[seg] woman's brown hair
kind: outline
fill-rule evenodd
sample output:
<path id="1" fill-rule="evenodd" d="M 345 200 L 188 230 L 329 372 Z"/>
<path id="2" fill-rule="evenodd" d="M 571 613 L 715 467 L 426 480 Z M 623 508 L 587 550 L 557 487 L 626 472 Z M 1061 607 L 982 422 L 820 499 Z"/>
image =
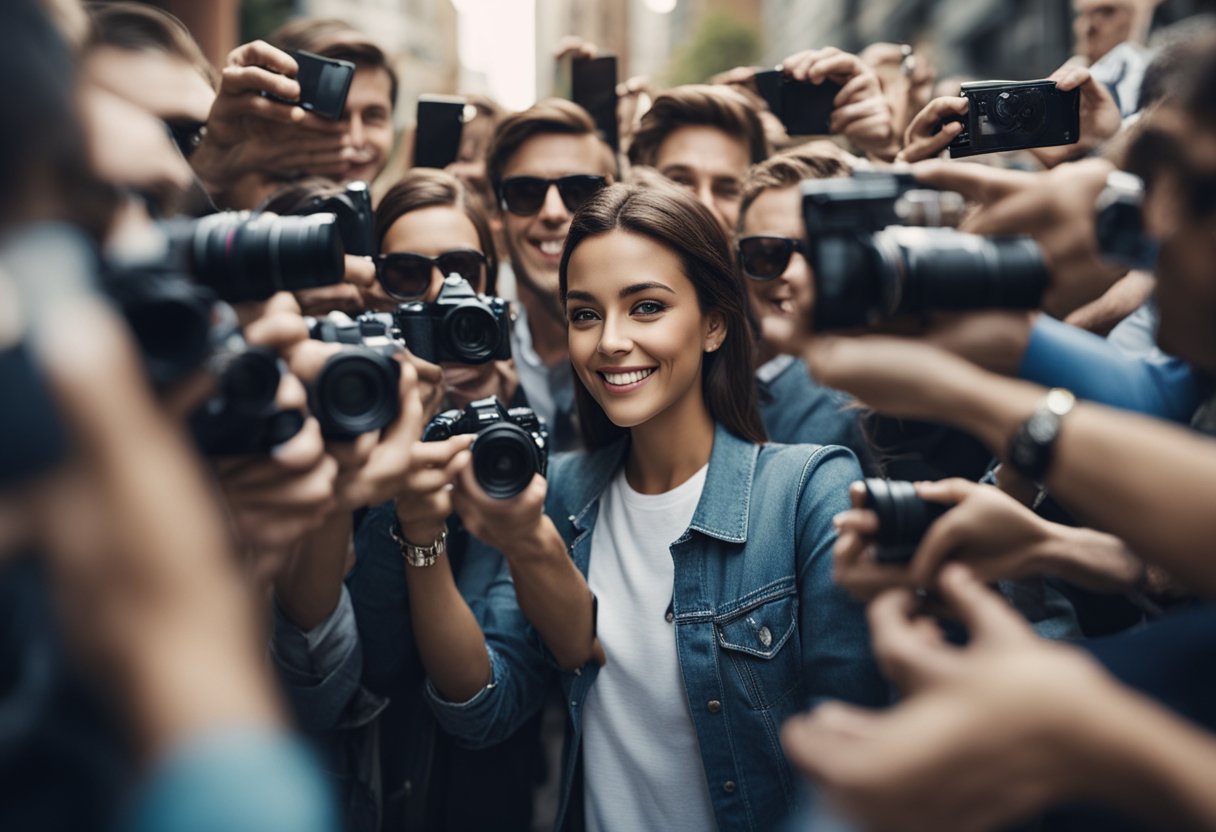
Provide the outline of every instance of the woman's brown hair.
<path id="1" fill-rule="evenodd" d="M 725 324 L 726 336 L 718 350 L 703 355 L 702 376 L 703 395 L 710 417 L 741 439 L 761 443 L 767 438 L 759 413 L 754 378 L 754 344 L 749 336 L 746 290 L 732 263 L 729 241 L 713 215 L 690 194 L 681 189 L 613 185 L 601 191 L 575 214 L 568 233 L 560 265 L 560 292 L 564 306 L 568 283 L 568 267 L 572 253 L 587 238 L 618 230 L 646 236 L 676 254 L 687 279 L 693 284 L 702 314 L 720 314 Z M 588 449 L 603 447 L 628 432 L 612 423 L 575 374 L 575 401 L 583 437 Z"/>
<path id="2" fill-rule="evenodd" d="M 475 228 L 482 252 L 486 258 L 486 279 L 483 293 L 494 296 L 499 263 L 490 227 L 480 199 L 452 174 L 436 169 L 417 168 L 410 171 L 388 191 L 380 201 L 375 212 L 375 229 L 378 246 L 382 248 L 384 239 L 392 225 L 408 212 L 431 207 L 453 207 L 462 211 Z"/>

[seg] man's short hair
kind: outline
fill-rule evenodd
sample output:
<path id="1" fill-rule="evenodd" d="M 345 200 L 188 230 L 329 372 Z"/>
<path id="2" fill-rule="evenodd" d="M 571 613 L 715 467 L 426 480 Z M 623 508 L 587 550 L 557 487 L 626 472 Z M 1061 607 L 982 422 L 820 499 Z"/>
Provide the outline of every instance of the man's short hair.
<path id="1" fill-rule="evenodd" d="M 509 115 L 497 125 L 487 156 L 487 175 L 497 197 L 506 165 L 527 140 L 538 135 L 553 134 L 577 136 L 589 135 L 598 138 L 595 122 L 587 111 L 570 101 L 550 97 L 538 102 L 526 110 Z M 604 143 L 603 148 L 608 160 L 608 168 L 614 171 L 615 165 L 610 148 Z"/>
<path id="2" fill-rule="evenodd" d="M 380 69 L 387 73 L 390 80 L 390 91 L 392 107 L 396 109 L 399 84 L 397 74 L 384 50 L 372 38 L 340 19 L 303 17 L 288 21 L 273 32 L 267 39 L 270 44 L 284 51 L 292 52 L 302 50 L 331 59 L 351 61 L 358 68 Z"/>
<path id="3" fill-rule="evenodd" d="M 724 86 L 702 85 L 685 85 L 665 91 L 655 98 L 651 108 L 642 118 L 633 138 L 629 151 L 629 158 L 632 164 L 655 165 L 659 149 L 668 136 L 677 129 L 688 126 L 706 126 L 716 128 L 744 142 L 748 149 L 751 164 L 757 164 L 768 157 L 769 150 L 762 123 L 748 100 L 736 90 Z"/>
<path id="4" fill-rule="evenodd" d="M 89 3 L 87 7 L 92 28 L 85 44 L 85 50 L 106 46 L 129 51 L 153 50 L 166 53 L 183 61 L 198 70 L 213 88 L 217 86 L 217 72 L 183 23 L 175 16 L 161 9 L 140 3 L 128 2 Z"/>
<path id="5" fill-rule="evenodd" d="M 747 212 L 756 199 L 765 191 L 795 186 L 804 179 L 818 179 L 848 176 L 852 172 L 854 158 L 834 144 L 827 141 L 816 141 L 786 150 L 750 168 L 743 182 L 738 226 L 741 230 Z"/>

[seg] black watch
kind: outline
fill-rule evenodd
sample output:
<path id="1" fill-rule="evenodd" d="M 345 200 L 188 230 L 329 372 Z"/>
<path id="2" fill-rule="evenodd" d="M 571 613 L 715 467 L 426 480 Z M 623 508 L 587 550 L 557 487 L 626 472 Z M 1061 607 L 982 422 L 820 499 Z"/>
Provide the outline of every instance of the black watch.
<path id="1" fill-rule="evenodd" d="M 1075 396 L 1064 388 L 1052 388 L 1033 413 L 1017 430 L 1009 443 L 1007 459 L 1011 467 L 1024 477 L 1039 485 L 1045 479 L 1052 460 L 1054 448 L 1063 419 L 1072 409 L 1075 403 Z"/>

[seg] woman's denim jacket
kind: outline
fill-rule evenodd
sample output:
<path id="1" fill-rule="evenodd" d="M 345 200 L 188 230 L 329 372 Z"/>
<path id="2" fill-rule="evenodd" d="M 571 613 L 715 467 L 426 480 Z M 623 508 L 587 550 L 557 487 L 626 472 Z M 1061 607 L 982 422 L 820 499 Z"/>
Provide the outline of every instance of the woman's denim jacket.
<path id="1" fill-rule="evenodd" d="M 848 508 L 847 485 L 861 476 L 855 457 L 841 446 L 757 445 L 717 428 L 705 485 L 689 529 L 669 547 L 676 567 L 670 619 L 675 628 L 679 661 L 719 828 L 731 830 L 768 830 L 788 812 L 796 798 L 797 780 L 782 752 L 777 734 L 784 719 L 827 697 L 876 706 L 888 702 L 888 690 L 873 663 L 863 609 L 832 582 L 833 515 Z M 443 728 L 477 746 L 503 739 L 543 703 L 545 683 L 558 668 L 520 615 L 513 591 L 505 579 L 491 591 L 490 603 L 499 613 L 483 618 L 493 673 L 492 683 L 465 703 L 448 703 L 428 684 L 428 696 Z M 550 469 L 546 508 L 579 569 L 586 575 L 600 497 L 625 460 L 627 439 L 596 452 L 555 456 Z M 591 662 L 578 670 L 560 673 L 568 714 L 557 827 L 582 826 L 578 782 L 583 705 L 599 669 Z"/>

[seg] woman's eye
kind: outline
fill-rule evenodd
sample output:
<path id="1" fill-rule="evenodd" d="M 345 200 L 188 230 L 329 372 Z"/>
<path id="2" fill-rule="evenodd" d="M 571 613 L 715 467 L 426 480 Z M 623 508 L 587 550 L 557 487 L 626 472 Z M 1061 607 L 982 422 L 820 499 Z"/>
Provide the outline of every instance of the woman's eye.
<path id="1" fill-rule="evenodd" d="M 643 301 L 634 306 L 634 313 L 645 316 L 659 314 L 667 308 L 662 304 L 656 301 Z"/>
<path id="2" fill-rule="evenodd" d="M 592 321 L 596 319 L 596 315 L 592 310 L 584 308 L 573 310 L 569 315 L 569 320 L 574 323 Z"/>

